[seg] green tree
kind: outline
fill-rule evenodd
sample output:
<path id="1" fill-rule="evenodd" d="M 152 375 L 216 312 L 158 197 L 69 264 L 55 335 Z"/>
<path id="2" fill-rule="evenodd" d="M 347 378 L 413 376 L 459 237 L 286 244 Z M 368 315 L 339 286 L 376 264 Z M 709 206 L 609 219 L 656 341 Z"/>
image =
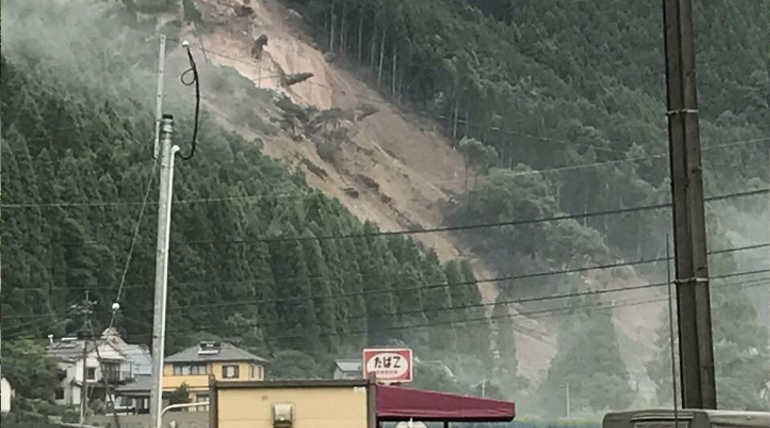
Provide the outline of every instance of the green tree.
<path id="1" fill-rule="evenodd" d="M 304 379 L 323 378 L 328 376 L 322 372 L 326 366 L 331 367 L 330 363 L 325 366 L 316 358 L 309 354 L 293 350 L 283 350 L 275 353 L 267 367 L 267 374 L 270 379 L 282 380 L 283 379 Z"/>
<path id="2" fill-rule="evenodd" d="M 560 326 L 556 354 L 552 360 L 540 392 L 543 408 L 551 414 L 563 414 L 567 384 L 569 385 L 572 411 L 589 410 L 624 409 L 632 402 L 633 392 L 629 383 L 630 377 L 624 362 L 621 357 L 617 336 L 611 317 L 611 311 L 602 309 L 594 310 L 589 309 L 576 309 L 564 323 Z M 588 307 L 597 303 L 595 298 L 572 299 L 571 305 Z"/>
<path id="3" fill-rule="evenodd" d="M 516 353 L 515 339 L 513 325 L 510 310 L 507 304 L 503 303 L 506 300 L 503 293 L 499 293 L 493 312 L 494 323 L 497 331 L 497 351 L 499 355 L 498 369 L 501 375 L 506 375 L 509 377 L 516 376 L 518 364 Z"/>
<path id="4" fill-rule="evenodd" d="M 278 302 L 276 306 L 277 313 L 283 314 L 283 337 L 289 338 L 284 342 L 292 345 L 293 349 L 316 353 L 320 348 L 320 329 L 317 319 L 308 269 L 300 242 L 293 238 L 297 238 L 296 229 L 291 225 L 285 228 L 285 233 L 276 237 L 276 241 L 270 242 L 270 251 L 272 263 L 272 270 L 276 282 L 279 286 L 276 294 Z M 282 241 L 281 236 L 289 237 Z"/>
<path id="5" fill-rule="evenodd" d="M 48 357 L 45 346 L 41 342 L 30 339 L 21 339 L 12 341 L 4 341 L 2 349 L 3 374 L 13 386 L 18 396 L 27 399 L 34 399 L 52 401 L 54 397 L 54 390 L 58 382 L 56 363 L 52 358 Z"/>
<path id="6" fill-rule="evenodd" d="M 336 310 L 335 306 L 336 300 L 332 296 L 332 288 L 330 274 L 319 243 L 314 234 L 310 230 L 306 230 L 302 237 L 309 238 L 303 241 L 304 256 L 307 262 L 316 313 L 316 317 L 318 321 L 322 342 L 326 351 L 334 353 L 338 345 L 336 321 Z"/>
<path id="7" fill-rule="evenodd" d="M 170 405 L 179 404 L 185 404 L 191 402 L 190 397 L 189 387 L 186 383 L 182 383 L 181 385 L 168 394 L 168 400 Z"/>

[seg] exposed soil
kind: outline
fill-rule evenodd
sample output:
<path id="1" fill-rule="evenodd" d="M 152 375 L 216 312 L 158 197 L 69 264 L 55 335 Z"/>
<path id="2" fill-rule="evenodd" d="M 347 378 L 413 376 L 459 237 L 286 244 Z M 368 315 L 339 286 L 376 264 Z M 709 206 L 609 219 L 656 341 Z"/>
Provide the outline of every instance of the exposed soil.
<path id="1" fill-rule="evenodd" d="M 258 137 L 263 141 L 265 153 L 305 171 L 308 184 L 339 200 L 360 220 L 371 219 L 383 230 L 430 228 L 442 225 L 442 207 L 461 191 L 463 184 L 463 163 L 459 153 L 451 148 L 449 140 L 438 131 L 438 125 L 418 117 L 385 100 L 380 94 L 350 72 L 329 62 L 308 36 L 301 17 L 275 0 L 249 1 L 252 12 L 234 9 L 242 3 L 237 0 L 197 0 L 196 4 L 203 14 L 206 30 L 187 29 L 186 37 L 192 45 L 205 51 L 205 61 L 213 65 L 230 66 L 262 88 L 287 96 L 298 106 L 315 106 L 319 111 L 338 107 L 346 115 L 345 124 L 351 130 L 349 144 L 342 144 L 332 158 L 319 156 L 316 144 L 306 135 L 291 135 L 284 131 L 269 134 L 229 117 L 227 100 L 214 97 L 204 98 L 204 104 L 221 123 L 251 141 Z M 555 350 L 555 335 L 541 319 L 514 317 L 520 375 L 533 378 L 547 368 Z M 650 351 L 652 333 L 657 326 L 657 305 L 651 311 L 637 307 L 619 308 L 614 312 L 620 330 L 631 339 L 631 346 L 624 345 L 624 356 L 633 360 L 631 369 L 635 374 L 641 372 L 641 363 Z M 435 249 L 441 259 L 464 258 L 471 261 L 478 278 L 491 278 L 498 275 L 463 244 L 460 236 L 449 233 L 414 234 L 424 245 Z M 313 73 L 311 78 L 288 87 L 281 86 L 282 76 L 295 73 Z M 493 282 L 479 285 L 484 301 L 493 302 L 497 292 Z M 265 100 L 255 100 L 254 113 L 264 115 L 279 115 L 276 109 L 267 108 Z M 257 59 L 251 52 L 254 41 L 264 34 L 268 40 Z M 597 284 L 622 285 L 610 278 L 592 277 Z M 633 295 L 624 295 L 623 299 L 648 298 L 651 292 L 646 290 Z M 368 116 L 353 113 L 362 109 L 370 111 Z"/>

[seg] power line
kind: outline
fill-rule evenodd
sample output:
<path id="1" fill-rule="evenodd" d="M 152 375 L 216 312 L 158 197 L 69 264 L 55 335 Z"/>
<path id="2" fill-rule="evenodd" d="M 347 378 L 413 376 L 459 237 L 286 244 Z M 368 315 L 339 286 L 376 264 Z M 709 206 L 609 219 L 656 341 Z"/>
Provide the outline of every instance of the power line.
<path id="1" fill-rule="evenodd" d="M 197 68 L 188 44 L 185 40 L 182 45 L 186 50 L 190 66 L 190 68 L 181 74 L 180 79 L 181 83 L 187 86 L 195 85 L 195 104 L 194 127 L 190 151 L 187 155 L 179 154 L 180 158 L 183 160 L 190 160 L 194 156 L 197 144 L 197 139 L 199 123 L 200 96 L 199 79 Z M 193 81 L 186 81 L 184 76 L 191 71 L 193 75 Z"/>
<path id="2" fill-rule="evenodd" d="M 53 207 L 58 208 L 81 207 L 117 207 L 129 205 L 143 205 L 141 201 L 117 201 L 95 202 L 72 202 L 62 201 L 60 202 L 25 203 L 2 203 L 3 207 L 12 209 L 27 208 L 40 208 Z M 668 157 L 668 154 L 659 154 L 657 155 L 645 156 L 582 164 L 570 165 L 536 170 L 516 172 L 511 176 L 525 176 L 550 173 L 554 173 L 632 162 Z M 209 203 L 239 200 L 251 200 L 272 197 L 304 197 L 308 195 L 303 193 L 291 194 L 284 193 L 280 195 L 261 195 L 224 198 L 205 198 L 189 200 L 175 200 L 173 204 Z M 751 144 L 759 142 L 770 141 L 770 138 L 758 138 L 705 147 L 703 151 L 714 149 L 732 147 L 736 145 Z M 462 177 L 457 179 L 430 181 L 434 184 L 451 183 L 462 181 Z M 156 204 L 158 202 L 150 202 Z"/>
<path id="3" fill-rule="evenodd" d="M 567 214 L 549 217 L 545 217 L 499 222 L 480 223 L 476 224 L 405 230 L 383 231 L 342 235 L 302 236 L 296 237 L 261 237 L 257 238 L 224 240 L 220 239 L 184 241 L 179 244 L 215 244 L 219 243 L 238 244 L 245 244 L 265 242 L 310 241 L 334 240 L 364 238 L 379 236 L 389 236 L 412 235 L 493 228 L 508 226 L 517 226 L 558 221 L 580 219 L 602 216 L 624 214 L 636 212 L 670 208 L 670 203 L 650 205 L 574 214 Z M 760 195 L 761 194 L 770 193 L 770 189 L 760 189 L 751 191 L 739 192 L 705 198 L 706 201 L 711 201 Z"/>
<path id="4" fill-rule="evenodd" d="M 468 281 L 461 281 L 453 283 L 445 282 L 418 285 L 413 287 L 387 288 L 321 296 L 295 297 L 252 300 L 240 300 L 236 302 L 228 302 L 186 305 L 167 310 L 170 312 L 201 308 L 218 308 L 268 303 L 285 303 L 312 300 L 337 299 L 346 297 L 363 296 L 382 294 L 394 294 L 412 291 L 420 291 L 444 288 L 452 288 L 462 286 L 471 286 L 484 283 L 500 282 L 545 277 L 584 272 L 594 270 L 601 270 L 667 261 L 666 257 L 629 262 L 624 262 L 551 271 L 545 271 L 516 275 L 511 275 L 494 278 L 485 278 Z M 734 273 L 723 276 L 711 276 L 712 280 L 728 277 L 750 275 L 768 272 L 770 269 L 758 270 Z M 18 319 L 26 319 L 42 317 L 47 317 L 51 315 L 21 315 L 17 316 L 4 316 L 5 320 Z M 764 247 L 770 247 L 770 243 L 747 246 L 746 249 L 754 249 Z M 741 251 L 745 248 L 733 248 L 718 251 L 720 253 Z M 259 281 L 247 280 L 239 283 L 247 284 Z M 622 289 L 614 289 L 608 292 L 616 292 Z M 545 300 L 553 299 L 548 296 Z M 643 288 L 650 288 L 646 284 Z M 606 293 L 601 291 L 596 294 Z M 322 279 L 320 276 L 314 279 Z M 283 279 L 284 283 L 289 279 Z M 563 298 L 562 296 L 552 298 Z M 295 277 L 291 280 L 299 279 Z M 187 285 L 191 283 L 181 283 Z"/>
<path id="5" fill-rule="evenodd" d="M 557 270 L 552 270 L 489 278 L 482 278 L 454 283 L 445 282 L 393 289 L 369 290 L 324 296 L 320 298 L 337 298 L 373 294 L 402 292 L 426 289 L 475 285 L 481 283 L 493 283 L 553 276 L 597 270 L 603 270 L 662 262 L 666 262 L 666 257 L 656 257 L 658 258 L 644 259 L 635 261 L 611 263 L 606 264 Z M 236 281 L 228 281 L 204 280 L 177 282 L 172 283 L 172 287 L 177 287 L 203 284 L 210 285 L 232 285 L 251 284 L 268 281 L 256 278 Z M 62 286 L 60 287 L 18 287 L 13 290 L 17 292 L 46 291 L 60 290 L 65 291 L 88 290 L 96 292 L 101 291 L 97 288 L 91 287 L 72 287 Z M 752 250 L 770 247 L 770 243 L 761 243 L 710 251 L 708 255 L 713 255 Z M 125 285 L 123 289 L 146 289 L 150 287 L 149 283 L 143 284 Z M 274 299 L 270 302 L 286 302 L 303 300 L 303 298 Z M 310 276 L 308 280 L 329 279 L 323 276 Z M 293 281 L 299 277 L 295 276 L 291 278 L 282 278 L 281 281 Z M 761 273 L 765 270 L 759 270 L 745 273 Z M 254 303 L 265 303 L 269 301 L 260 300 Z"/>
<path id="6" fill-rule="evenodd" d="M 667 282 L 660 282 L 656 283 L 648 283 L 631 286 L 574 292 L 544 296 L 540 296 L 484 303 L 475 303 L 459 305 L 453 305 L 434 308 L 426 308 L 404 311 L 400 311 L 388 314 L 388 316 L 399 316 L 429 313 L 447 311 L 452 311 L 492 307 L 499 305 L 510 306 L 508 305 L 522 304 L 589 296 L 593 296 L 658 288 L 666 286 Z M 209 304 L 203 305 L 188 305 L 176 308 L 169 312 L 177 312 L 181 313 L 193 308 L 202 308 L 221 307 L 225 305 Z M 253 302 L 234 302 L 226 304 L 228 306 L 238 306 L 265 303 L 269 303 L 271 300 L 264 300 Z M 366 319 L 371 317 L 369 314 L 345 317 L 346 320 Z M 276 322 L 260 323 L 260 326 L 270 326 L 279 324 L 283 324 L 283 321 L 274 321 Z M 770 281 L 770 277 L 762 278 L 763 284 Z M 312 297 L 301 300 L 318 300 Z M 393 292 L 397 294 L 400 290 L 397 289 Z"/>
<path id="7" fill-rule="evenodd" d="M 148 177 L 146 188 L 143 200 L 135 226 L 125 263 L 121 276 L 116 297 L 114 301 L 115 304 L 119 304 L 121 299 L 123 289 L 133 255 L 133 251 L 137 240 L 144 213 L 152 186 L 153 180 L 157 166 L 157 162 L 153 161 L 153 166 Z M 110 321 L 109 328 L 113 328 L 116 313 L 116 309 L 113 309 L 113 314 Z"/>
<path id="8" fill-rule="evenodd" d="M 495 320 L 519 318 L 540 318 L 535 315 L 552 316 L 563 311 L 568 313 L 582 309 L 595 310 L 603 310 L 621 307 L 636 306 L 653 303 L 666 302 L 667 297 L 639 300 L 625 301 L 608 304 L 601 304 L 573 305 L 526 312 L 520 312 L 513 314 L 498 315 L 442 321 L 387 327 L 376 329 L 345 332 L 322 332 L 317 336 L 322 337 L 330 336 L 339 337 L 366 335 L 376 331 L 394 331 L 418 328 L 427 328 L 445 326 L 452 326 L 456 327 L 481 322 L 491 322 Z M 271 337 L 270 340 L 302 339 L 303 335 L 288 335 L 286 336 Z M 128 338 L 151 338 L 152 334 L 142 333 L 134 333 L 126 336 Z M 768 285 L 769 282 L 753 283 L 758 280 L 746 281 L 746 288 Z M 244 323 L 238 325 L 244 327 L 261 327 L 260 323 Z M 166 331 L 168 332 L 187 332 L 191 330 L 179 328 Z M 719 286 L 743 285 L 744 282 L 722 284 Z M 400 315 L 397 313 L 387 314 L 393 316 Z M 770 272 L 769 268 L 764 272 Z"/>
<path id="9" fill-rule="evenodd" d="M 455 284 L 455 286 L 516 280 L 527 279 L 583 272 L 594 270 L 602 270 L 662 262 L 666 262 L 666 257 L 655 257 L 655 258 L 590 266 L 584 266 L 566 269 L 544 271 L 490 278 L 480 278 Z M 235 281 L 202 280 L 175 282 L 171 285 L 178 286 L 184 286 L 208 284 L 229 285 L 250 284 L 268 281 L 266 279 L 255 278 Z M 725 248 L 707 252 L 710 255 L 730 253 L 753 250 L 770 247 L 770 242 L 765 243 L 745 245 L 740 247 Z M 52 286 L 50 287 L 19 287 L 14 289 L 14 292 L 44 290 L 42 291 L 62 290 L 66 291 L 83 290 L 100 291 L 94 287 L 70 287 L 64 286 L 58 287 Z M 126 288 L 147 289 L 149 284 L 134 284 L 123 287 Z M 447 282 L 424 285 L 423 287 L 436 286 L 434 287 L 452 286 Z M 329 279 L 323 276 L 309 276 L 308 280 Z M 290 278 L 282 278 L 281 281 L 292 281 L 299 278 L 295 276 Z M 342 295 L 333 295 L 332 297 L 345 297 Z M 359 295 L 355 293 L 350 296 Z M 673 260 L 673 257 L 668 259 Z"/>
<path id="10" fill-rule="evenodd" d="M 305 236 L 293 237 L 262 237 L 247 239 L 234 239 L 224 240 L 220 239 L 185 241 L 178 244 L 188 244 L 192 245 L 226 243 L 231 244 L 245 244 L 265 242 L 292 242 L 296 241 L 353 239 L 380 236 L 412 235 L 494 228 L 508 226 L 514 226 L 579 219 L 610 215 L 617 215 L 637 212 L 670 208 L 671 203 L 661 203 L 634 207 L 554 216 L 499 222 L 495 222 L 416 229 L 411 229 L 388 231 L 380 231 L 368 233 L 359 233 L 340 235 Z M 770 189 L 758 189 L 748 191 L 738 192 L 708 197 L 703 200 L 707 202 L 754 196 L 770 193 Z M 87 241 L 74 243 L 77 245 L 98 243 L 98 241 Z M 188 200 L 188 204 L 204 201 L 200 199 L 193 202 Z M 64 242 L 57 242 L 64 245 Z"/>
<path id="11" fill-rule="evenodd" d="M 469 127 L 486 131 L 495 131 L 505 133 L 509 135 L 516 135 L 548 142 L 552 142 L 571 146 L 582 145 L 601 151 L 617 153 L 623 154 L 627 152 L 621 150 L 597 146 L 593 144 L 583 143 L 551 137 L 533 135 L 528 133 L 511 129 L 505 129 L 498 126 L 486 127 L 482 125 L 472 125 Z M 306 80 L 308 84 L 324 88 L 334 92 L 352 96 L 359 100 L 363 100 L 375 104 L 390 108 L 398 107 L 395 103 L 387 101 L 385 98 L 375 98 L 349 93 L 346 90 L 310 80 Z M 249 57 L 236 57 L 200 46 L 195 48 L 203 52 L 243 64 L 253 68 L 258 65 Z M 442 120 L 448 120 L 448 117 L 441 115 L 435 115 L 431 112 L 423 111 L 415 111 L 416 113 L 425 114 L 427 113 L 430 118 L 437 121 Z M 658 158 L 667 157 L 667 152 L 662 154 L 649 156 L 648 158 Z M 468 127 L 466 119 L 457 119 L 457 123 Z M 756 138 L 754 142 L 768 141 L 770 138 Z M 178 43 L 181 41 L 177 39 L 168 39 Z M 703 150 L 708 150 L 712 147 L 704 147 Z M 627 163 L 628 160 L 621 160 Z M 283 77 L 279 75 L 273 77 Z"/>
<path id="12" fill-rule="evenodd" d="M 647 304 L 667 301 L 669 298 L 651 298 L 653 299 L 623 301 L 606 304 L 601 303 L 576 306 L 567 306 L 527 312 L 519 312 L 505 315 L 462 319 L 429 323 L 418 325 L 410 325 L 394 327 L 393 330 L 401 330 L 413 328 L 421 328 L 450 325 L 456 327 L 468 324 L 482 322 L 493 322 L 498 319 L 526 318 L 530 319 L 549 318 L 565 315 L 581 315 L 573 312 L 580 309 L 603 310 L 621 307 L 636 306 Z M 760 286 L 770 285 L 768 281 L 762 278 L 742 282 L 721 284 L 720 286 L 740 286 L 745 289 Z M 319 337 L 330 336 L 344 337 L 370 334 L 372 331 L 362 331 L 358 332 L 327 332 L 319 334 Z M 125 338 L 150 338 L 151 334 L 139 333 L 130 333 Z M 302 338 L 302 335 L 271 337 L 271 340 Z M 248 322 L 237 325 L 241 327 L 258 327 L 263 325 Z M 189 332 L 188 329 L 169 329 L 167 332 Z M 10 338 L 10 341 L 26 337 Z M 522 333 L 532 336 L 529 332 L 523 331 Z M 394 313 L 390 316 L 396 316 L 400 313 Z M 765 271 L 770 272 L 770 268 Z"/>

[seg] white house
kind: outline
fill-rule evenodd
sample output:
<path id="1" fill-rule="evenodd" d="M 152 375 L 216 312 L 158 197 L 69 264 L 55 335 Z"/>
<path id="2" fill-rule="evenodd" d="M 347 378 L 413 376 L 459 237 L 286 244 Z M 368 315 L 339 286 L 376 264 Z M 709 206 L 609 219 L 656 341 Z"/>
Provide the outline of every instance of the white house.
<path id="1" fill-rule="evenodd" d="M 80 406 L 84 374 L 89 400 L 100 399 L 106 404 L 114 398 L 114 388 L 131 380 L 139 374 L 148 374 L 151 370 L 151 360 L 149 350 L 145 347 L 127 344 L 120 338 L 114 330 L 106 330 L 101 339 L 94 341 L 86 341 L 75 338 L 63 338 L 57 341 L 52 340 L 48 347 L 48 354 L 57 360 L 57 364 L 59 384 L 55 391 L 55 404 L 67 406 Z"/>
<path id="2" fill-rule="evenodd" d="M 4 414 L 8 413 L 11 409 L 11 403 L 14 393 L 13 389 L 7 379 L 3 377 L 4 378 L 0 378 L 0 413 Z"/>

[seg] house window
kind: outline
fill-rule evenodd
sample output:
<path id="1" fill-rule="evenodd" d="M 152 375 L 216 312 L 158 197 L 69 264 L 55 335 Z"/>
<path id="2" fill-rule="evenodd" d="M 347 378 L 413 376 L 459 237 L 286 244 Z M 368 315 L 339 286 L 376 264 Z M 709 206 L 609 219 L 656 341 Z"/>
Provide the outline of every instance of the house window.
<path id="1" fill-rule="evenodd" d="M 249 367 L 249 377 L 250 379 L 254 379 L 256 375 L 255 372 L 256 372 L 256 368 L 254 365 L 250 364 Z"/>
<path id="2" fill-rule="evenodd" d="M 196 403 L 207 402 L 209 401 L 209 395 L 207 394 L 197 394 L 196 397 Z M 208 411 L 208 406 L 207 406 L 199 406 L 195 408 L 197 412 Z"/>
<path id="3" fill-rule="evenodd" d="M 131 407 L 133 404 L 133 399 L 130 397 L 125 396 L 121 396 L 119 402 L 120 407 L 126 408 L 127 407 Z"/>
<path id="4" fill-rule="evenodd" d="M 64 398 L 64 389 L 62 388 L 56 388 L 55 391 L 55 400 L 63 400 Z"/>
<path id="5" fill-rule="evenodd" d="M 176 376 L 200 375 L 204 375 L 208 374 L 208 369 L 207 365 L 203 364 L 198 364 L 194 365 L 173 365 L 173 375 Z"/>
<path id="6" fill-rule="evenodd" d="M 120 383 L 120 365 L 116 363 L 104 363 L 103 366 L 104 371 L 103 378 L 109 383 Z"/>
<path id="7" fill-rule="evenodd" d="M 87 379 L 90 380 L 95 380 L 96 378 L 96 368 L 90 367 L 88 368 L 87 369 Z"/>
<path id="8" fill-rule="evenodd" d="M 239 366 L 237 365 L 226 365 L 222 367 L 222 377 L 225 379 L 231 379 L 238 378 L 239 376 Z"/>

